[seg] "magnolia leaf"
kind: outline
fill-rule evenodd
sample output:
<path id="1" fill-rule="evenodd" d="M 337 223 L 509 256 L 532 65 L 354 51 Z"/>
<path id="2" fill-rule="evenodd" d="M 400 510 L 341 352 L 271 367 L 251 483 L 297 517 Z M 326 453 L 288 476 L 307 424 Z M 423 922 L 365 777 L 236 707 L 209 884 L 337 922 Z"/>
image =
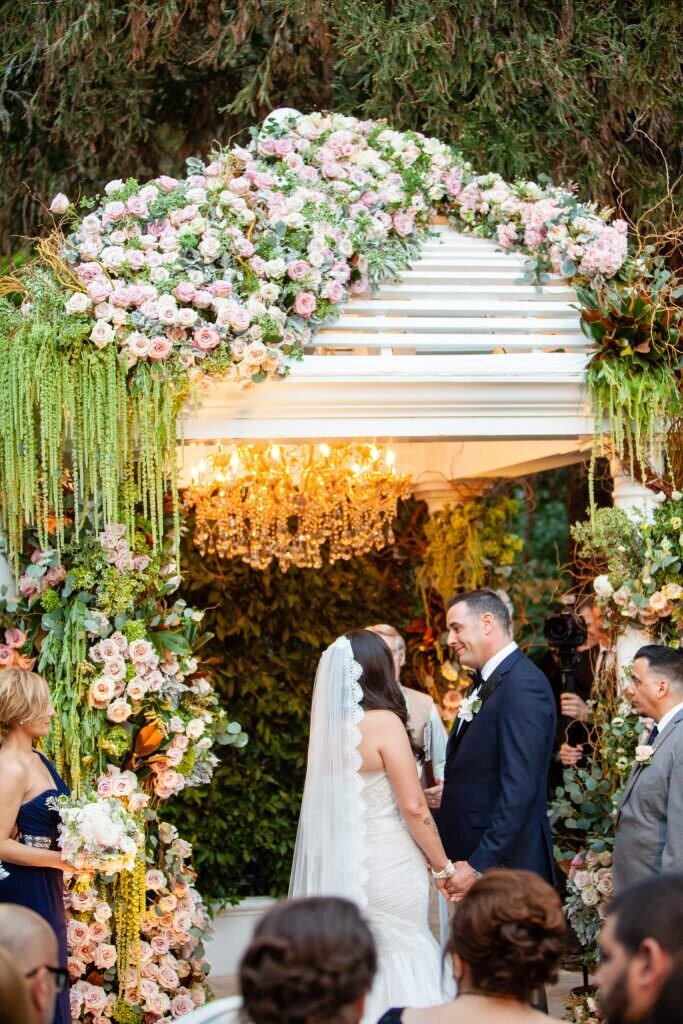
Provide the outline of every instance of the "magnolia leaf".
<path id="1" fill-rule="evenodd" d="M 152 724 L 148 724 L 141 729 L 137 735 L 134 747 L 135 754 L 139 757 L 145 757 L 152 753 L 159 748 L 164 739 L 164 735 L 156 725 Z"/>

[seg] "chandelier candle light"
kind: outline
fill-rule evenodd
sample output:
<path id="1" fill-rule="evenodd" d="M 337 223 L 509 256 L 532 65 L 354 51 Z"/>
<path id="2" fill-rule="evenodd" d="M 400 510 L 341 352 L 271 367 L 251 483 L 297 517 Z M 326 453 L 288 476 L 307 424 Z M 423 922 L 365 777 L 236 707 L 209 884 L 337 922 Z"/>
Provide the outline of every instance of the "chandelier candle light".
<path id="1" fill-rule="evenodd" d="M 220 448 L 192 471 L 192 482 L 185 492 L 185 506 L 195 513 L 195 542 L 203 555 L 207 553 L 226 558 L 239 557 L 254 568 L 265 570 L 275 558 L 283 573 L 292 565 L 301 568 L 321 568 L 325 544 L 330 562 L 352 557 L 393 543 L 392 525 L 398 500 L 410 494 L 409 477 L 396 474 L 394 452 L 371 444 L 322 445 L 233 446 L 228 451 Z"/>

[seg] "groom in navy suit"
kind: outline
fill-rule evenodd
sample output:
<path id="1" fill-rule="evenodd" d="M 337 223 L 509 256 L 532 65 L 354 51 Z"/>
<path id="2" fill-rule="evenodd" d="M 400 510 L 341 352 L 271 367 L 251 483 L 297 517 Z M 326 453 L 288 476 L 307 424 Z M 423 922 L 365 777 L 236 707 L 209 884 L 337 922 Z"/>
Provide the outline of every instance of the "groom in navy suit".
<path id="1" fill-rule="evenodd" d="M 494 591 L 481 590 L 455 595 L 447 609 L 448 643 L 462 665 L 477 671 L 452 728 L 447 749 L 444 784 L 437 824 L 444 846 L 456 869 L 446 885 L 455 898 L 461 897 L 484 871 L 499 866 L 533 871 L 549 882 L 554 882 L 553 846 L 546 807 L 548 776 L 556 728 L 556 713 L 553 692 L 544 674 L 526 657 L 511 638 L 511 617 L 505 604 Z"/>

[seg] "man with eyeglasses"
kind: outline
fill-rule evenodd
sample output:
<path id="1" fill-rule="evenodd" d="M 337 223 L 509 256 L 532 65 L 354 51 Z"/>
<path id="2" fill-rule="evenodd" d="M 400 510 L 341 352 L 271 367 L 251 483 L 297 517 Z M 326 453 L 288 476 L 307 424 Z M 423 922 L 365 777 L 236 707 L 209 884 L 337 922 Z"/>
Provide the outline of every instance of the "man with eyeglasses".
<path id="1" fill-rule="evenodd" d="M 12 904 L 2 904 L 0 908 L 0 946 L 9 952 L 26 981 L 32 1015 L 27 1024 L 52 1024 L 57 994 L 63 991 L 67 982 L 67 969 L 58 966 L 58 948 L 57 939 L 50 925 L 36 913 L 24 907 Z"/>

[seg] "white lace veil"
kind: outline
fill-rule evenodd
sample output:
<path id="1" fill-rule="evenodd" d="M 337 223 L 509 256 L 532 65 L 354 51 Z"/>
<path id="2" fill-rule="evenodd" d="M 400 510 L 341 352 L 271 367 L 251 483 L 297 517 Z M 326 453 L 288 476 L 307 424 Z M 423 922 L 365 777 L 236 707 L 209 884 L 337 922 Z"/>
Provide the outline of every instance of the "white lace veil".
<path id="1" fill-rule="evenodd" d="M 318 666 L 313 693 L 307 770 L 289 890 L 290 897 L 321 895 L 345 897 L 364 907 L 367 903 L 366 887 L 367 879 L 361 767 L 361 758 L 357 748 L 361 738 L 358 725 L 364 713 L 360 703 L 363 695 L 359 681 L 363 669 L 354 659 L 350 640 L 340 636 L 323 654 Z"/>

